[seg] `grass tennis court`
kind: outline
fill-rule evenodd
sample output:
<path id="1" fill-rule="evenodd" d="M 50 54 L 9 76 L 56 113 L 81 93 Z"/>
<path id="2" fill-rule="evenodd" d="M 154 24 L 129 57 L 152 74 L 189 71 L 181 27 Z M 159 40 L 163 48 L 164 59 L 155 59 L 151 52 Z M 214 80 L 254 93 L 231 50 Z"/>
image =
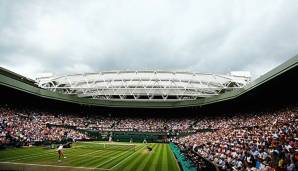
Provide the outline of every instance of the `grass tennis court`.
<path id="1" fill-rule="evenodd" d="M 67 158 L 63 159 L 59 163 L 56 149 L 50 149 L 43 147 L 19 148 L 0 150 L 0 169 L 11 170 L 53 170 L 57 171 L 64 170 L 66 171 L 71 170 L 101 170 L 112 171 L 124 170 L 142 171 L 140 170 L 153 171 L 157 170 L 164 171 L 177 171 L 179 168 L 174 156 L 168 144 L 147 144 L 154 149 L 150 152 L 148 152 L 147 145 L 140 143 L 129 144 L 125 143 L 115 143 L 93 142 L 81 142 L 73 144 L 72 148 L 64 148 L 64 153 Z"/>

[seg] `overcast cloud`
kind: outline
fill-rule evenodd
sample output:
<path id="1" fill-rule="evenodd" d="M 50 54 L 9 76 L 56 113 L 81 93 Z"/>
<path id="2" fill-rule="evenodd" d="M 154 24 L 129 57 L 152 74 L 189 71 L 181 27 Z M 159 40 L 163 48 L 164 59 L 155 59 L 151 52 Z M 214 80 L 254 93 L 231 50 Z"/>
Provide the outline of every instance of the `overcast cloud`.
<path id="1" fill-rule="evenodd" d="M 38 0 L 34 1 L 0 0 L 0 66 L 32 78 L 38 73 L 44 73 L 65 74 L 70 73 L 93 72 L 105 70 L 142 69 L 183 70 L 195 72 L 226 73 L 236 70 L 246 70 L 251 72 L 255 78 L 284 62 L 298 53 L 298 1 L 294 0 L 233 0 L 205 1 L 171 0 L 167 1 L 157 0 L 144 1 L 140 0 L 71 0 L 67 1 L 61 0 L 46 1 Z"/>

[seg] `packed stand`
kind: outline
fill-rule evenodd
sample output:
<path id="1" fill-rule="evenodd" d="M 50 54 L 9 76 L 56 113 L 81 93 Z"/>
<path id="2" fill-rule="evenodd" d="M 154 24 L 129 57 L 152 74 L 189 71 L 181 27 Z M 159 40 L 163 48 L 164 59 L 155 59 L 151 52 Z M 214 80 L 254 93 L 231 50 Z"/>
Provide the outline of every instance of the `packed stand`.
<path id="1" fill-rule="evenodd" d="M 19 107 L 15 107 L 15 108 L 5 105 L 0 107 L 0 145 L 7 144 L 19 144 L 23 145 L 28 144 L 32 144 L 40 142 L 45 142 L 60 141 L 63 139 L 71 139 L 75 140 L 90 139 L 87 135 L 76 130 L 91 131 L 127 131 L 150 132 L 194 132 L 192 127 L 196 121 L 195 119 L 189 119 L 185 118 L 181 119 L 151 118 L 130 118 L 122 116 L 123 117 L 116 117 L 108 115 L 97 115 L 95 114 L 89 115 L 85 113 L 72 113 L 68 112 L 64 113 L 59 111 L 44 111 L 33 108 Z"/>
<path id="2" fill-rule="evenodd" d="M 0 145 L 12 145 L 17 146 L 34 144 L 44 142 L 59 142 L 66 139 L 70 139 L 75 141 L 89 138 L 88 136 L 75 130 L 61 127 L 49 127 L 48 123 L 54 120 L 52 116 L 44 115 L 40 115 L 35 112 L 25 111 L 26 110 L 21 111 L 7 107 L 0 107 Z"/>
<path id="3" fill-rule="evenodd" d="M 126 117 L 99 115 L 89 115 L 85 113 L 69 113 L 42 111 L 35 109 L 29 109 L 11 108 L 3 105 L 0 109 L 0 145 L 7 144 L 33 144 L 38 142 L 53 141 L 60 141 L 64 139 L 82 140 L 90 138 L 85 134 L 77 130 L 118 131 L 160 132 L 186 132 L 191 134 L 185 137 L 175 137 L 170 139 L 185 153 L 186 159 L 191 159 L 197 168 L 206 168 L 206 159 L 211 161 L 223 170 L 268 170 L 272 169 L 281 170 L 297 170 L 298 150 L 298 107 L 287 108 L 281 111 L 244 114 L 240 114 L 232 116 L 205 118 L 172 118 Z"/>
<path id="4" fill-rule="evenodd" d="M 201 132 L 181 138 L 174 138 L 172 141 L 176 143 L 181 149 L 185 151 L 185 155 L 194 161 L 194 163 L 200 165 L 195 160 L 200 156 L 211 161 L 223 170 L 283 170 L 292 171 L 297 170 L 298 152 L 298 110 L 296 106 L 282 111 L 266 113 L 262 115 L 243 115 L 220 121 L 220 125 L 213 126 L 214 130 L 210 132 Z"/>
<path id="5" fill-rule="evenodd" d="M 195 132 L 195 129 L 193 129 L 193 125 L 197 122 L 194 118 L 190 119 L 185 118 L 181 119 L 164 118 L 134 117 L 130 118 L 122 116 L 113 116 L 92 114 L 84 113 L 75 113 L 51 112 L 47 112 L 36 110 L 21 110 L 11 109 L 10 112 L 13 113 L 17 113 L 17 116 L 14 114 L 16 122 L 21 118 L 25 116 L 35 122 L 37 120 L 41 123 L 43 123 L 58 126 L 65 126 L 71 128 L 92 130 L 103 131 L 127 131 L 150 132 Z M 7 109 L 3 107 L 0 109 L 2 110 L 1 114 L 2 116 Z"/>
<path id="6" fill-rule="evenodd" d="M 150 132 L 167 132 L 171 131 L 178 132 L 188 132 L 193 131 L 192 125 L 195 123 L 195 119 L 186 119 L 188 118 L 182 119 L 171 119 L 151 118 L 124 118 L 126 119 L 121 119 L 117 126 L 116 125 L 116 129 L 123 130 L 137 131 Z"/>

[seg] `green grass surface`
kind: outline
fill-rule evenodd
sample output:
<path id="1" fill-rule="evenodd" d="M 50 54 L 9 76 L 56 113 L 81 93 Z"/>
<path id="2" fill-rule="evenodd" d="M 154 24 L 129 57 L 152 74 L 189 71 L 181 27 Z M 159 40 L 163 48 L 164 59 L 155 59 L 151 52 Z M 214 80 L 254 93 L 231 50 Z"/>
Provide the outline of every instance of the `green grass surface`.
<path id="1" fill-rule="evenodd" d="M 134 145 L 126 145 L 126 143 L 116 143 L 103 145 L 103 142 L 90 142 L 86 143 L 82 142 L 73 144 L 72 148 L 64 148 L 64 153 L 67 158 L 61 160 L 61 162 L 58 161 L 58 155 L 56 149 L 49 149 L 42 147 L 19 148 L 0 150 L 0 169 L 26 170 L 53 170 L 57 171 L 62 170 L 89 170 L 126 171 L 130 170 L 135 171 L 153 171 L 157 170 L 164 171 L 177 171 L 179 168 L 174 156 L 168 144 L 147 144 L 154 149 L 150 152 L 147 149 L 147 145 L 135 143 Z"/>

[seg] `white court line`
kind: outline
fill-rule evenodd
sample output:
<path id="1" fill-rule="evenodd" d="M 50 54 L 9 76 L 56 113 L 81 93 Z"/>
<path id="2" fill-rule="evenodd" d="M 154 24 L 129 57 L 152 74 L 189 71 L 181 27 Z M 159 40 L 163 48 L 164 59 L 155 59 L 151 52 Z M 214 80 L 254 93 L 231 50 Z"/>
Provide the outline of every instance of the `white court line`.
<path id="1" fill-rule="evenodd" d="M 105 142 L 107 143 L 103 142 L 81 142 L 79 143 L 92 144 L 101 144 L 105 145 L 103 144 L 116 145 L 141 145 L 143 144 L 132 143 L 128 143 L 114 142 Z"/>
<path id="2" fill-rule="evenodd" d="M 111 160 L 123 155 L 126 153 L 130 152 L 129 151 L 122 153 L 114 157 L 108 157 L 112 159 L 100 164 L 95 167 L 81 167 L 63 166 L 50 165 L 42 164 L 33 164 L 27 163 L 11 162 L 14 161 L 21 160 L 26 158 L 41 157 L 49 154 L 50 153 L 45 153 L 32 155 L 28 155 L 17 157 L 12 157 L 8 159 L 13 161 L 9 162 L 9 161 L 4 162 L 6 161 L 1 162 L 0 160 L 0 165 L 1 163 L 6 164 L 19 164 L 37 166 L 42 166 L 55 167 L 70 168 L 74 168 L 91 169 L 106 170 L 110 170 L 118 165 L 124 161 L 129 158 L 134 154 L 139 151 L 143 149 L 146 146 L 142 147 L 138 150 L 128 156 L 128 158 L 126 158 L 110 168 L 108 169 L 98 167 L 107 163 L 111 161 Z M 94 153 L 100 150 L 97 150 L 93 152 L 90 152 L 90 154 Z M 103 150 L 101 150 L 101 151 L 105 151 Z M 131 145 L 133 144 L 128 144 Z M 51 151 L 54 152 L 56 151 Z M 88 143 L 90 143 L 89 141 Z"/>
<path id="3" fill-rule="evenodd" d="M 145 148 L 147 146 L 143 146 L 143 147 L 131 154 L 129 156 L 122 160 L 118 163 L 110 168 L 108 169 L 112 169 L 117 166 L 121 163 L 126 160 L 132 156 L 134 155 L 132 154 L 134 154 L 141 150 Z"/>
<path id="4" fill-rule="evenodd" d="M 51 165 L 39 164 L 34 164 L 24 163 L 8 162 L 0 162 L 0 164 L 10 164 L 21 165 L 36 166 L 52 167 L 67 168 L 71 168 L 84 169 L 88 169 L 92 170 L 96 169 L 101 170 L 112 170 L 110 169 L 99 168 L 87 167 L 80 167 L 64 166 Z"/>
<path id="5" fill-rule="evenodd" d="M 39 154 L 37 154 L 29 155 L 31 154 L 27 155 L 28 154 L 17 157 L 11 157 L 7 159 L 4 160 L 14 160 L 12 161 L 22 160 L 22 159 L 35 157 L 44 156 L 50 154 L 51 154 L 53 153 L 43 152 Z"/>
<path id="6" fill-rule="evenodd" d="M 83 154 L 84 155 L 78 155 L 81 156 L 85 156 L 95 153 L 99 151 L 105 151 L 103 150 L 97 150 L 92 152 L 91 152 Z"/>
<path id="7" fill-rule="evenodd" d="M 92 156 L 88 155 L 77 155 L 80 156 L 87 156 L 92 158 L 96 157 L 97 158 L 107 158 L 105 159 L 116 158 L 114 157 L 107 157 L 100 155 L 90 155 Z"/>
<path id="8" fill-rule="evenodd" d="M 7 160 L 16 161 L 29 158 L 40 157 L 48 155 L 52 157 L 52 156 L 56 155 L 55 152 L 56 154 L 56 150 L 48 150 L 50 151 L 43 152 L 39 154 L 34 154 L 32 155 L 28 154 L 17 157 L 11 157 L 7 159 L 4 160 Z"/>
<path id="9" fill-rule="evenodd" d="M 112 158 L 94 167 L 96 168 L 105 164 L 120 156 L 121 156 L 129 152 L 130 151 L 125 151 L 127 152 L 123 152 L 116 156 L 112 157 L 110 157 Z"/>
<path id="10" fill-rule="evenodd" d="M 40 157 L 48 155 L 50 157 L 55 156 L 57 156 L 51 153 L 47 153 L 49 154 L 37 155 L 33 156 L 25 157 L 14 159 L 10 160 L 12 161 L 16 161 L 30 158 L 39 157 Z"/>

